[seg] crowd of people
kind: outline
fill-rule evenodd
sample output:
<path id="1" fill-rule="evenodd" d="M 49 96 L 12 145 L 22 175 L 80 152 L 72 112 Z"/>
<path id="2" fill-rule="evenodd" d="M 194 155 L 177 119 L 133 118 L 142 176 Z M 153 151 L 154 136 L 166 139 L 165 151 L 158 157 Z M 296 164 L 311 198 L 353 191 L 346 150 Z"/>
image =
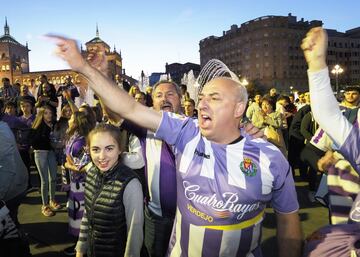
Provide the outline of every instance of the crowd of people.
<path id="1" fill-rule="evenodd" d="M 265 208 L 271 205 L 276 215 L 279 256 L 360 256 L 360 235 L 358 202 L 359 182 L 359 117 L 360 86 L 347 86 L 339 103 L 331 89 L 326 62 L 327 37 L 324 30 L 316 27 L 308 33 L 302 45 L 309 68 L 308 72 L 310 91 L 279 95 L 274 87 L 266 94 L 256 93 L 251 97 L 235 75 L 220 61 L 212 60 L 228 71 L 226 75 L 208 77 L 198 95 L 198 103 L 191 99 L 185 85 L 178 85 L 172 81 L 160 81 L 143 92 L 134 84 L 128 92 L 115 85 L 107 76 L 107 61 L 100 49 L 92 49 L 95 53 L 88 60 L 84 60 L 74 40 L 53 36 L 57 43 L 57 53 L 73 70 L 83 73 L 99 101 L 91 107 L 88 103 L 77 107 L 74 100 L 80 94 L 69 76 L 64 85 L 56 87 L 42 74 L 40 86 L 12 85 L 6 77 L 0 90 L 1 106 L 0 136 L 3 143 L 0 148 L 0 192 L 1 246 L 12 247 L 7 242 L 21 238 L 20 225 L 17 219 L 17 210 L 26 193 L 33 188 L 30 178 L 30 168 L 33 163 L 38 171 L 42 204 L 40 214 L 52 218 L 60 208 L 68 208 L 69 233 L 75 243 L 64 251 L 65 255 L 90 256 L 263 256 L 261 249 L 261 231 Z M 297 168 L 301 179 L 309 182 L 308 195 L 310 202 L 320 201 L 329 208 L 329 226 L 314 229 L 315 233 L 304 240 L 298 213 L 299 207 L 294 179 Z M 63 191 L 67 192 L 67 203 L 59 203 L 55 196 L 57 172 L 61 171 Z M 13 248 L 14 256 L 28 256 L 28 247 Z M 60 118 L 55 114 L 60 101 Z"/>

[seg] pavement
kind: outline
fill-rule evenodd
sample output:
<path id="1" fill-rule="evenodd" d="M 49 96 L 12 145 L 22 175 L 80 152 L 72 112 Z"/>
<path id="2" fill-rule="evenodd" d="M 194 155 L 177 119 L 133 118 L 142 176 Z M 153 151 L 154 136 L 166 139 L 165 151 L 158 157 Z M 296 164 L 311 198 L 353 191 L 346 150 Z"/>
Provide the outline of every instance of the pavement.
<path id="1" fill-rule="evenodd" d="M 37 187 L 28 193 L 19 209 L 19 220 L 23 230 L 28 236 L 32 255 L 38 257 L 61 257 L 65 256 L 63 250 L 73 244 L 72 238 L 67 232 L 68 227 L 67 222 L 66 197 L 65 193 L 57 191 L 57 201 L 62 204 L 63 208 L 55 213 L 57 214 L 52 217 L 46 217 L 41 214 L 41 197 Z M 295 178 L 300 208 L 299 212 L 303 231 L 305 237 L 312 233 L 315 229 L 328 224 L 328 210 L 317 203 L 311 203 L 307 197 L 307 183 L 301 181 L 297 175 Z M 262 238 L 262 245 L 264 257 L 277 257 L 276 224 L 275 213 L 268 207 L 263 225 Z M 39 186 L 39 179 L 37 173 L 33 169 L 31 177 L 34 186 Z M 60 174 L 59 172 L 58 189 L 60 189 Z"/>

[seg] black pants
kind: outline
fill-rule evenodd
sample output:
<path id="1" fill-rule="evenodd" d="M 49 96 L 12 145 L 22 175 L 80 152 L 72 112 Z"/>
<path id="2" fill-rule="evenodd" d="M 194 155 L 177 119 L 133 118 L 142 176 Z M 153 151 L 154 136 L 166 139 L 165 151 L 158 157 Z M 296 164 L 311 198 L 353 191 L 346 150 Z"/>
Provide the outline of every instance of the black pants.
<path id="1" fill-rule="evenodd" d="M 153 213 L 145 206 L 144 215 L 145 228 L 144 239 L 144 243 L 150 257 L 164 257 L 167 251 L 170 238 L 172 230 L 174 219 L 170 218 L 161 217 Z"/>
<path id="2" fill-rule="evenodd" d="M 309 184 L 309 190 L 312 191 L 316 191 L 318 186 L 317 175 L 318 171 L 317 164 L 318 160 L 323 156 L 324 156 L 325 152 L 317 148 L 310 143 L 307 143 L 303 150 L 302 151 L 300 156 L 301 160 L 309 166 L 308 180 Z"/>
<path id="3" fill-rule="evenodd" d="M 305 146 L 304 141 L 297 138 L 293 136 L 289 136 L 289 144 L 288 159 L 289 163 L 292 167 L 293 175 L 295 175 L 294 173 L 296 168 L 299 168 L 300 175 L 302 178 L 306 178 L 307 174 L 307 165 L 303 162 L 300 159 L 300 154 L 303 149 Z"/>
<path id="4" fill-rule="evenodd" d="M 31 162 L 29 150 L 24 149 L 20 149 L 22 150 L 19 150 L 20 155 L 28 171 L 29 176 L 28 179 L 28 187 L 29 189 L 32 185 L 31 184 L 31 172 L 30 168 Z"/>

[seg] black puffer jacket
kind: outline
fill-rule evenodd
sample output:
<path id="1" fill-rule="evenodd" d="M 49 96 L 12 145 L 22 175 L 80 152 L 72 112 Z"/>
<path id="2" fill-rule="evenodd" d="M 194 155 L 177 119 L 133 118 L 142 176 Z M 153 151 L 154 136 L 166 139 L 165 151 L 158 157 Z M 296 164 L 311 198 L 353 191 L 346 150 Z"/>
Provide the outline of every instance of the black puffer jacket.
<path id="1" fill-rule="evenodd" d="M 88 247 L 87 256 L 123 256 L 126 248 L 127 232 L 127 227 L 123 202 L 123 194 L 126 186 L 136 175 L 131 169 L 124 165 L 119 163 L 110 171 L 102 173 L 94 166 L 88 171 L 86 179 L 85 196 L 85 207 L 88 219 L 88 232 L 87 237 Z"/>

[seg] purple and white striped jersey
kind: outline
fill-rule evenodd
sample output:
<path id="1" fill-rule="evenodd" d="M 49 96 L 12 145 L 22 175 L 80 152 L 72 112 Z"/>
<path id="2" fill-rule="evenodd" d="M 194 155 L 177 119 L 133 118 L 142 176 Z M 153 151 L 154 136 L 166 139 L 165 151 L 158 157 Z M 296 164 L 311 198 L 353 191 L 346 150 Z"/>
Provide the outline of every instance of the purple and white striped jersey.
<path id="1" fill-rule="evenodd" d="M 175 216 L 176 208 L 176 169 L 174 155 L 170 146 L 160 139 L 156 138 L 153 132 L 138 126 L 128 121 L 124 121 L 121 127 L 132 133 L 138 137 L 141 145 L 145 164 L 145 168 L 146 182 L 149 194 L 149 199 L 147 199 L 147 207 L 154 213 L 159 216 L 172 218 Z"/>
<path id="2" fill-rule="evenodd" d="M 345 159 L 349 161 L 357 172 L 360 174 L 360 132 L 359 128 L 360 120 L 360 109 L 359 109 L 356 120 L 352 126 L 351 130 L 344 142 L 340 148 L 339 151 L 344 155 Z"/>
<path id="3" fill-rule="evenodd" d="M 182 118 L 170 113 L 163 112 L 161 123 L 155 135 L 164 140 L 174 147 L 177 170 L 177 209 L 175 222 L 171 239 L 169 245 L 168 256 L 224 256 L 228 257 L 237 256 L 262 256 L 260 247 L 261 233 L 261 225 L 266 205 L 269 201 L 276 211 L 282 213 L 291 213 L 297 211 L 299 207 L 291 170 L 287 161 L 276 147 L 262 139 L 253 139 L 246 137 L 234 144 L 224 145 L 211 142 L 201 135 L 196 120 L 186 118 Z"/>

